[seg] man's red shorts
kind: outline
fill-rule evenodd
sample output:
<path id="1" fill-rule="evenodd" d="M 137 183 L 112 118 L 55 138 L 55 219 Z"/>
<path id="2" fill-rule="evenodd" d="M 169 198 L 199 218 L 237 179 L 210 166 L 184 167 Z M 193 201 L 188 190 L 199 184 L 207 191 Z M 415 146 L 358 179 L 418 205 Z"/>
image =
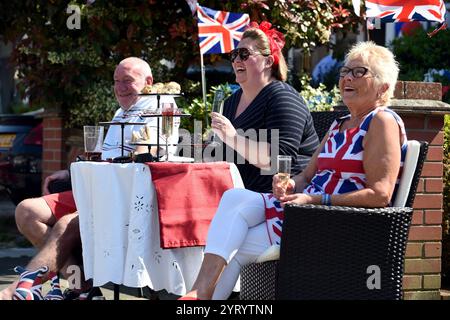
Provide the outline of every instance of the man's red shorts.
<path id="1" fill-rule="evenodd" d="M 73 213 L 77 211 L 72 191 L 66 191 L 64 192 L 51 194 L 43 196 L 43 198 L 47 203 L 56 219 L 59 220 L 62 216 Z"/>

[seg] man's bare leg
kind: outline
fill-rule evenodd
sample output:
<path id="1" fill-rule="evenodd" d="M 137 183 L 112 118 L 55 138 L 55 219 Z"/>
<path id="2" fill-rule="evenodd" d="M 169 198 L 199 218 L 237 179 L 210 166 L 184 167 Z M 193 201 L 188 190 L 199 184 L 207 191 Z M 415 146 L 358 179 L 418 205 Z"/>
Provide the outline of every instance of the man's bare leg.
<path id="1" fill-rule="evenodd" d="M 27 199 L 19 203 L 15 211 L 15 218 L 18 229 L 36 248 L 40 249 L 44 243 L 56 221 L 56 219 L 46 202 L 43 198 L 33 198 L 31 199 Z"/>
<path id="2" fill-rule="evenodd" d="M 15 218 L 17 227 L 20 233 L 26 237 L 36 248 L 40 249 L 43 245 L 51 230 L 52 226 L 56 223 L 56 219 L 44 199 L 40 198 L 33 198 L 24 200 L 17 205 L 15 212 Z M 0 292 L 0 300 L 9 300 L 11 299 L 17 285 L 18 281 L 14 281 L 12 284 Z"/>
<path id="3" fill-rule="evenodd" d="M 16 286 L 17 288 L 18 281 L 15 281 L 12 283 L 7 287 L 1 291 L 0 292 L 0 300 L 12 300 L 12 297 L 15 291 Z"/>
<path id="4" fill-rule="evenodd" d="M 27 270 L 32 270 L 37 269 L 43 266 L 48 266 L 49 271 L 57 272 L 62 269 L 72 254 L 72 252 L 76 246 L 80 243 L 80 239 L 78 219 L 78 214 L 70 214 L 62 217 L 53 227 L 44 245 L 35 257 L 31 260 L 27 266 Z"/>
<path id="5" fill-rule="evenodd" d="M 29 263 L 26 268 L 28 270 L 35 270 L 43 266 L 47 266 L 49 271 L 58 272 L 59 270 L 66 269 L 66 264 L 70 261 L 77 261 L 72 258 L 72 253 L 76 246 L 81 244 L 79 231 L 78 214 L 71 214 L 63 217 L 54 225 L 45 243 L 37 254 Z M 17 285 L 17 281 L 16 281 L 2 291 L 0 293 L 0 300 L 11 300 Z M 82 287 L 86 286 L 83 275 L 79 274 L 82 278 L 80 279 Z M 43 281 L 47 280 L 48 273 L 42 277 Z"/>
<path id="6" fill-rule="evenodd" d="M 45 244 L 37 255 L 30 262 L 27 266 L 27 270 L 34 270 L 44 266 L 48 266 L 50 272 L 59 272 L 67 279 L 73 275 L 73 270 L 67 269 L 71 266 L 78 266 L 82 264 L 81 258 L 73 254 L 81 247 L 81 239 L 79 231 L 79 217 L 77 213 L 63 216 L 54 226 Z M 85 281 L 84 274 L 80 267 L 79 280 L 80 288 L 74 288 L 83 291 L 90 288 L 91 284 Z M 45 281 L 48 275 L 44 275 L 43 280 Z"/>

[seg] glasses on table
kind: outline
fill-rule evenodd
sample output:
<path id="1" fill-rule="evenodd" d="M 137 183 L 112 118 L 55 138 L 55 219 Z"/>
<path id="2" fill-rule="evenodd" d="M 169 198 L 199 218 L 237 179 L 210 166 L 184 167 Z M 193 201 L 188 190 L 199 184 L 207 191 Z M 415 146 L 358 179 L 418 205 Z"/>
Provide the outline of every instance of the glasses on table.
<path id="1" fill-rule="evenodd" d="M 175 107 L 173 103 L 162 103 L 162 127 L 161 132 L 165 139 L 166 149 L 166 161 L 169 161 L 169 146 L 168 141 L 172 135 L 173 133 L 174 123 Z"/>
<path id="2" fill-rule="evenodd" d="M 268 54 L 265 54 L 258 52 L 251 51 L 250 49 L 246 48 L 236 48 L 229 53 L 231 62 L 233 63 L 238 56 L 242 60 L 240 61 L 245 61 L 252 55 L 259 55 L 268 56 Z"/>
<path id="3" fill-rule="evenodd" d="M 104 126 L 83 126 L 84 136 L 85 159 L 89 161 L 101 161 L 102 149 L 104 134 Z"/>

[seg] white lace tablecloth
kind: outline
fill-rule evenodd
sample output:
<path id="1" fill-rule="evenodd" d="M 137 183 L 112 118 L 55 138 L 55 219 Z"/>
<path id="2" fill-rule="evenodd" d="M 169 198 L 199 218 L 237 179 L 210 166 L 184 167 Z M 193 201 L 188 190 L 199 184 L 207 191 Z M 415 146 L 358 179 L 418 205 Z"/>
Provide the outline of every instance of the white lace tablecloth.
<path id="1" fill-rule="evenodd" d="M 203 257 L 203 247 L 191 247 L 172 249 L 161 249 L 160 244 L 157 199 L 149 168 L 146 164 L 119 164 L 88 162 L 76 162 L 71 165 L 71 174 L 74 197 L 79 214 L 80 230 L 83 249 L 84 272 L 87 279 L 93 278 L 94 286 L 100 286 L 110 282 L 131 287 L 143 287 L 148 286 L 154 290 L 166 289 L 170 293 L 182 295 L 191 289 L 199 270 Z M 236 165 L 230 163 L 230 171 L 235 187 L 244 187 Z M 234 290 L 239 289 L 239 282 Z"/>

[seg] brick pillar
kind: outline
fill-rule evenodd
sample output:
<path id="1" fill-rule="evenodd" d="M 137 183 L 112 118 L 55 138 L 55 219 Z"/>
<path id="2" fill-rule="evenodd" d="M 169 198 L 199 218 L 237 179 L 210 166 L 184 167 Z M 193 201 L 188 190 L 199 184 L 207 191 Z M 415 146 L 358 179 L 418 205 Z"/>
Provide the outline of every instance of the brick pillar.
<path id="1" fill-rule="evenodd" d="M 444 115 L 450 112 L 450 105 L 441 102 L 441 85 L 436 83 L 401 82 L 397 85 L 396 96 L 402 100 L 394 100 L 391 107 L 401 116 L 405 123 L 408 139 L 414 140 L 425 141 L 429 142 L 429 150 L 423 169 L 414 204 L 414 212 L 406 251 L 405 272 L 403 281 L 404 299 L 410 300 L 415 299 L 440 299 L 441 275 L 443 196 L 443 147 L 444 137 L 443 133 Z"/>
<path id="2" fill-rule="evenodd" d="M 42 161 L 43 165 L 42 175 L 43 179 L 55 171 L 67 168 L 66 160 L 64 154 L 65 147 L 63 142 L 64 140 L 63 119 L 61 115 L 57 113 L 49 112 L 44 115 L 43 124 L 43 157 Z"/>

